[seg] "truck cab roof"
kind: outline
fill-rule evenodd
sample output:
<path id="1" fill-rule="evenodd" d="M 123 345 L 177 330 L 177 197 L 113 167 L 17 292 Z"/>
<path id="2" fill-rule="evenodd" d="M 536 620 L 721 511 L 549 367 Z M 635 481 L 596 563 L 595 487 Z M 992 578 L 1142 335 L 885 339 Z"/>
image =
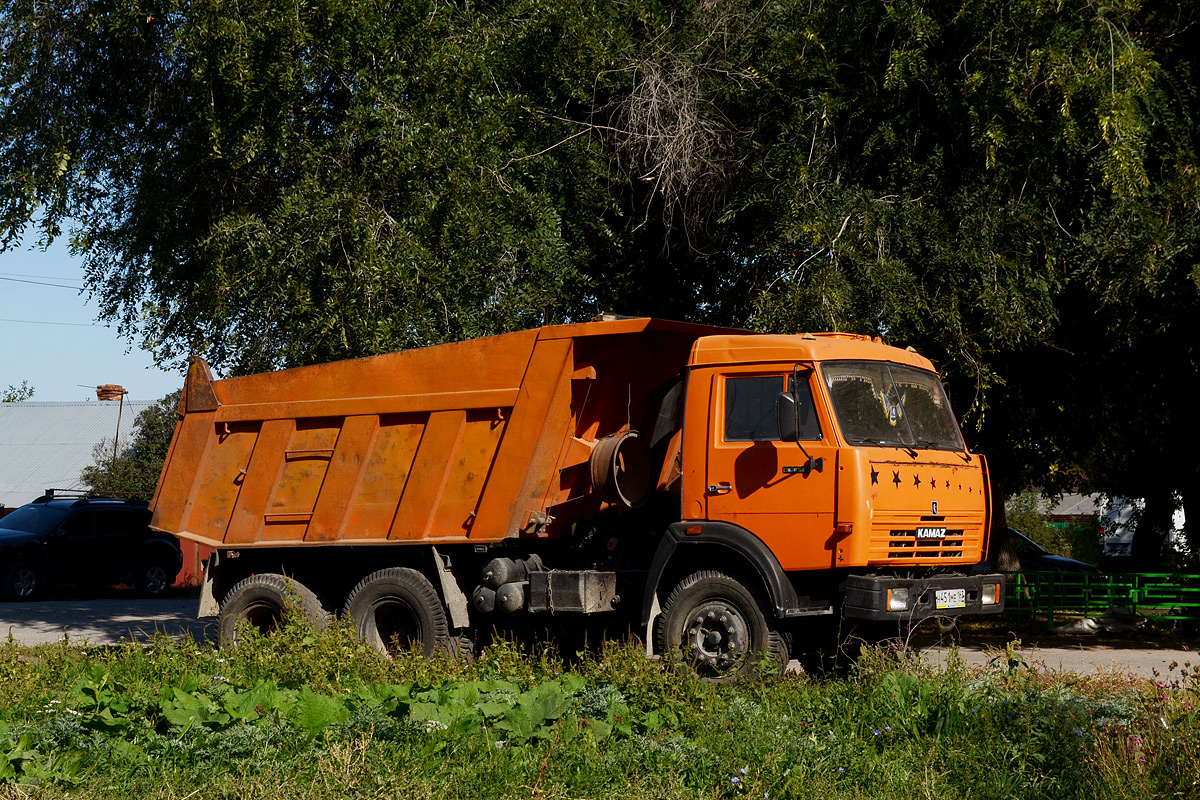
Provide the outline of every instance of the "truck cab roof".
<path id="1" fill-rule="evenodd" d="M 851 360 L 858 359 L 879 361 L 882 347 L 888 361 L 934 372 L 933 362 L 912 351 L 885 345 L 880 340 L 861 335 L 836 332 L 829 333 L 785 335 L 775 334 L 722 334 L 705 336 L 697 340 L 693 347 L 690 362 L 693 367 L 734 363 L 765 362 Z"/>

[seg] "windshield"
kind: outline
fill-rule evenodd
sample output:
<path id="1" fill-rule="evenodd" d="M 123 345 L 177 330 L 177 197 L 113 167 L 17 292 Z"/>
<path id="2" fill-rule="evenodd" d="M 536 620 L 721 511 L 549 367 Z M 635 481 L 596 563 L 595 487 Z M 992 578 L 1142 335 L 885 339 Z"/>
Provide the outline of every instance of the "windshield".
<path id="1" fill-rule="evenodd" d="M 933 373 L 909 367 L 880 362 L 847 362 L 826 362 L 821 369 L 842 434 L 849 443 L 927 449 L 963 450 L 965 447 L 941 383 Z"/>
<path id="2" fill-rule="evenodd" d="M 68 511 L 43 505 L 25 505 L 0 520 L 0 529 L 8 529 L 37 534 L 45 533 L 56 527 L 67 515 Z"/>

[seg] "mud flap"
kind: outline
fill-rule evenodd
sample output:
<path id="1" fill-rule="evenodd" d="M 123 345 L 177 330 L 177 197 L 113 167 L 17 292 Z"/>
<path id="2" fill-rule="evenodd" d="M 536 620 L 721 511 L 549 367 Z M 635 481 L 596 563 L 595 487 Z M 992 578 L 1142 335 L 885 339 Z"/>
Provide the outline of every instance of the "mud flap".
<path id="1" fill-rule="evenodd" d="M 467 598 L 458 583 L 448 556 L 442 556 L 434 546 L 432 550 L 435 563 L 435 569 L 438 577 L 443 598 L 450 616 L 451 627 L 460 630 L 470 627 L 470 623 Z"/>
<path id="2" fill-rule="evenodd" d="M 215 598 L 213 586 L 214 582 L 214 568 L 219 557 L 215 551 L 203 564 L 204 580 L 202 584 L 197 616 L 201 618 L 206 617 L 216 617 L 219 613 L 219 605 Z"/>

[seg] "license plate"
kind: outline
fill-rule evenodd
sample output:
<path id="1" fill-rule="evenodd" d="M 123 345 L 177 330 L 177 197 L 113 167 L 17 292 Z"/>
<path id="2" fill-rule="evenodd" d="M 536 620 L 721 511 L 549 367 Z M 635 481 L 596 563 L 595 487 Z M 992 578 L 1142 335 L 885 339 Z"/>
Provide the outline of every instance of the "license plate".
<path id="1" fill-rule="evenodd" d="M 940 539 L 944 539 L 947 531 L 947 527 L 916 527 L 916 538 L 920 540 Z"/>
<path id="2" fill-rule="evenodd" d="M 966 589 L 948 589 L 946 590 L 937 590 L 935 594 L 935 604 L 937 609 L 943 609 L 964 608 L 966 605 Z"/>

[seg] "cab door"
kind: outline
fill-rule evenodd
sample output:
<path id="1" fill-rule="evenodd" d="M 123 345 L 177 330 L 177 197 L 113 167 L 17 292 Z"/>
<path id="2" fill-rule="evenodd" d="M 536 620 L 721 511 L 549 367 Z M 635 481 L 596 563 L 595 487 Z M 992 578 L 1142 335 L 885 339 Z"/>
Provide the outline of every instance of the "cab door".
<path id="1" fill-rule="evenodd" d="M 834 521 L 836 490 L 837 454 L 823 408 L 814 401 L 813 370 L 794 373 L 791 363 L 770 369 L 761 366 L 731 367 L 711 372 L 707 454 L 704 488 L 706 516 L 708 520 L 729 522 L 751 531 L 772 549 L 785 570 L 826 568 L 834 566 Z M 794 377 L 798 377 L 802 424 L 799 443 L 779 441 L 776 406 L 778 395 L 788 389 Z M 820 468 L 805 469 L 809 455 Z"/>

